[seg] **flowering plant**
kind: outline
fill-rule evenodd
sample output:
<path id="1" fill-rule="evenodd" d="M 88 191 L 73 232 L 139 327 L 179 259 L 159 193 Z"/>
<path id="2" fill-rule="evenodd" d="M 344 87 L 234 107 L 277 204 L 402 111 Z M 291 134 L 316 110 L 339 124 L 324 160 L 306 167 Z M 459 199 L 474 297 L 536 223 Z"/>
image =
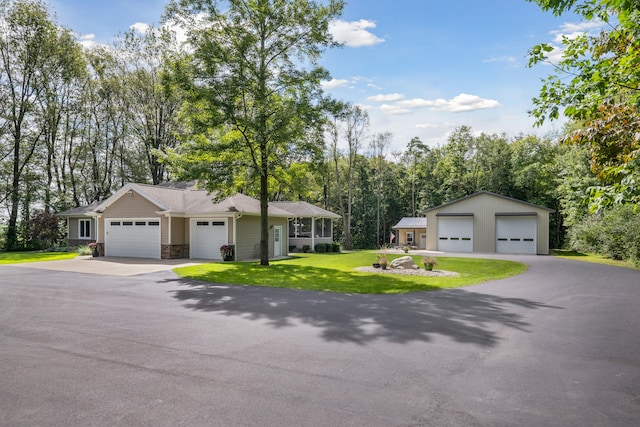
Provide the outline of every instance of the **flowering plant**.
<path id="1" fill-rule="evenodd" d="M 229 257 L 233 256 L 234 249 L 234 245 L 222 245 L 220 248 L 221 255 L 224 257 Z"/>
<path id="2" fill-rule="evenodd" d="M 93 249 L 97 247 L 97 242 L 90 242 L 87 246 L 91 249 Z"/>
<path id="3" fill-rule="evenodd" d="M 426 268 L 432 267 L 436 265 L 437 265 L 437 259 L 434 257 L 426 257 L 422 258 L 422 263 L 425 267 Z"/>

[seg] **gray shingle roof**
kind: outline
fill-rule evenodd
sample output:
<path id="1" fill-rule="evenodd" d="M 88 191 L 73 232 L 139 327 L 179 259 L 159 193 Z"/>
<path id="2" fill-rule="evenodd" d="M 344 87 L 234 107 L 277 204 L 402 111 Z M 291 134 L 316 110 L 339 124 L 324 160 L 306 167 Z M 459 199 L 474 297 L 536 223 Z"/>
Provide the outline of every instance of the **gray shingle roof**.
<path id="1" fill-rule="evenodd" d="M 74 208 L 61 212 L 56 215 L 60 216 L 82 216 L 89 212 L 93 211 L 101 202 L 93 202 L 91 204 Z"/>
<path id="2" fill-rule="evenodd" d="M 271 204 L 288 212 L 293 216 L 298 217 L 321 217 L 339 219 L 341 216 L 329 211 L 306 202 L 302 201 L 293 202 L 281 201 L 276 202 L 271 202 Z"/>
<path id="3" fill-rule="evenodd" d="M 427 221 L 426 217 L 404 217 L 394 226 L 392 227 L 393 229 L 410 228 L 427 228 Z"/>
<path id="4" fill-rule="evenodd" d="M 181 183 L 154 185 L 132 183 L 126 185 L 107 200 L 90 208 L 85 206 L 82 213 L 102 211 L 131 189 L 157 206 L 160 210 L 189 215 L 206 214 L 221 214 L 233 212 L 250 215 L 260 215 L 260 204 L 259 200 L 239 193 L 219 201 L 206 191 L 195 188 L 192 183 L 180 184 Z M 340 216 L 328 211 L 305 202 L 270 202 L 269 207 L 269 216 L 289 217 L 300 216 L 317 217 L 340 218 Z"/>

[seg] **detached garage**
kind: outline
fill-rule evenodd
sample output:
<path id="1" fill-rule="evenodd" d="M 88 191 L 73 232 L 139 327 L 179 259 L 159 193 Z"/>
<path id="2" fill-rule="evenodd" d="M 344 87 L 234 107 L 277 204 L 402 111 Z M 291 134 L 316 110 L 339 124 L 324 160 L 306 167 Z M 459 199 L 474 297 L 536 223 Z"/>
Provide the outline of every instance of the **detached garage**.
<path id="1" fill-rule="evenodd" d="M 427 229 L 427 250 L 434 250 L 446 252 L 511 253 L 516 254 L 549 254 L 549 214 L 554 210 L 490 192 L 482 191 L 437 207 L 426 210 L 427 223 L 436 225 Z"/>

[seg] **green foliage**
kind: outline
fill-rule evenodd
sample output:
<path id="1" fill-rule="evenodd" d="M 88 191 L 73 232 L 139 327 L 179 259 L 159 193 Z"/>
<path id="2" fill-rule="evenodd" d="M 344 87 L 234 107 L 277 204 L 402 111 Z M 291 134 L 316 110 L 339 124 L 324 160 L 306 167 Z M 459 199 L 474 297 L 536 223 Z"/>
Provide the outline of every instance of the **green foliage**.
<path id="1" fill-rule="evenodd" d="M 554 67 L 554 73 L 544 80 L 539 96 L 534 99 L 535 108 L 532 112 L 539 125 L 546 119 L 558 119 L 562 107 L 564 115 L 580 124 L 567 141 L 588 147 L 591 158 L 591 168 L 601 181 L 600 185 L 592 191 L 592 206 L 595 211 L 606 208 L 613 204 L 626 203 L 640 206 L 640 190 L 637 183 L 640 178 L 640 168 L 637 161 L 640 156 L 640 123 L 637 112 L 640 101 L 640 10 L 636 0 L 533 0 L 545 10 L 550 10 L 558 15 L 569 10 L 582 16 L 589 21 L 601 21 L 608 25 L 596 35 L 585 33 L 576 37 L 564 37 L 562 59 Z M 548 61 L 547 54 L 552 50 L 550 45 L 534 46 L 530 53 L 530 65 Z"/>
<path id="2" fill-rule="evenodd" d="M 615 260 L 628 260 L 640 265 L 640 214 L 629 205 L 618 205 L 604 212 L 587 217 L 570 230 L 570 247 L 575 250 L 603 255 Z"/>
<path id="3" fill-rule="evenodd" d="M 60 219 L 52 214 L 44 212 L 38 212 L 31 217 L 26 228 L 25 244 L 28 249 L 45 249 L 60 245 L 64 239 L 64 234 L 60 227 Z"/>
<path id="4" fill-rule="evenodd" d="M 187 121 L 186 131 L 182 136 L 184 144 L 169 157 L 182 175 L 188 174 L 204 183 L 209 190 L 227 193 L 237 191 L 244 182 L 258 190 L 261 206 L 261 235 L 260 256 L 262 265 L 268 265 L 268 234 L 267 205 L 270 195 L 270 178 L 285 174 L 293 160 L 298 161 L 301 153 L 312 156 L 321 154 L 317 136 L 322 122 L 321 114 L 323 103 L 320 83 L 329 73 L 317 64 L 323 50 L 335 45 L 328 29 L 329 23 L 340 15 L 344 4 L 338 0 L 331 0 L 325 5 L 306 0 L 231 0 L 227 1 L 172 0 L 167 7 L 167 18 L 186 28 L 192 51 L 174 62 L 174 79 L 187 94 L 188 102 L 182 118 Z"/>
<path id="5" fill-rule="evenodd" d="M 78 254 L 84 256 L 88 255 L 92 255 L 93 251 L 93 249 L 86 245 L 82 245 L 77 248 L 77 250 Z"/>

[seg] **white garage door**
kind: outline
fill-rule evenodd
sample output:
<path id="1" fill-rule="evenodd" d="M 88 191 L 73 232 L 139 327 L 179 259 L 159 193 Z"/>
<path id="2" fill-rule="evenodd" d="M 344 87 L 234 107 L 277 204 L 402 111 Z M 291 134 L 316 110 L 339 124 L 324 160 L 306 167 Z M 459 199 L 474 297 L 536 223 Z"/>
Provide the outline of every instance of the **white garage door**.
<path id="1" fill-rule="evenodd" d="M 220 247 L 228 243 L 227 223 L 225 219 L 191 219 L 190 257 L 200 259 L 222 259 L 220 252 Z"/>
<path id="2" fill-rule="evenodd" d="M 466 217 L 438 217 L 438 250 L 446 252 L 473 252 L 473 217 L 464 216 Z"/>
<path id="3" fill-rule="evenodd" d="M 161 244 L 160 223 L 159 219 L 105 219 L 105 256 L 113 256 L 143 258 L 151 258 L 160 259 L 161 255 Z"/>
<path id="4" fill-rule="evenodd" d="M 536 217 L 496 217 L 496 252 L 501 253 L 528 254 L 537 254 L 536 246 L 537 222 Z"/>

